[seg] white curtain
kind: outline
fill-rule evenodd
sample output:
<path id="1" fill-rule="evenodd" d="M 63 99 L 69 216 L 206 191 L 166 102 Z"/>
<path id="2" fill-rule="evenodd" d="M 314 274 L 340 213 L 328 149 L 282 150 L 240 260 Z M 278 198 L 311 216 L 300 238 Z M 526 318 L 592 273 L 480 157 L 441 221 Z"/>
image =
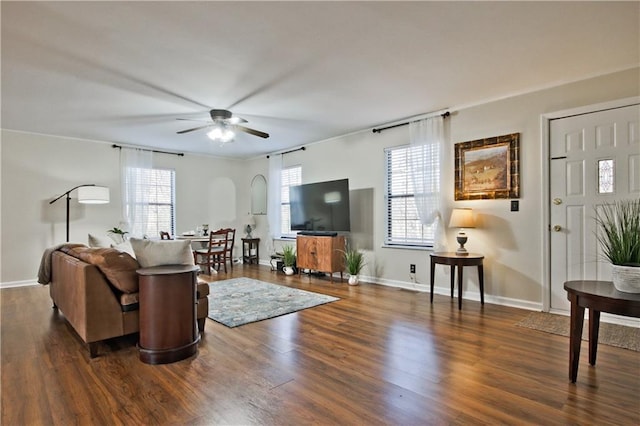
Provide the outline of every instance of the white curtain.
<path id="1" fill-rule="evenodd" d="M 148 150 L 125 148 L 123 147 L 120 154 L 122 202 L 122 215 L 121 226 L 128 231 L 130 236 L 139 237 L 144 237 L 146 233 L 149 214 L 149 194 L 146 187 L 146 183 L 147 171 L 153 167 L 153 163 L 152 152 Z"/>
<path id="2" fill-rule="evenodd" d="M 276 154 L 269 157 L 269 165 L 268 200 L 267 211 L 269 227 L 269 233 L 272 239 L 279 238 L 281 235 L 281 191 L 282 159 L 282 155 Z"/>
<path id="3" fill-rule="evenodd" d="M 432 226 L 434 234 L 434 250 L 441 251 L 446 249 L 446 242 L 444 230 L 442 213 L 441 172 L 442 154 L 445 147 L 444 118 L 440 115 L 409 123 L 410 145 L 420 151 L 421 155 L 413 155 L 409 162 L 409 173 L 414 186 L 415 201 L 418 215 L 423 225 Z"/>

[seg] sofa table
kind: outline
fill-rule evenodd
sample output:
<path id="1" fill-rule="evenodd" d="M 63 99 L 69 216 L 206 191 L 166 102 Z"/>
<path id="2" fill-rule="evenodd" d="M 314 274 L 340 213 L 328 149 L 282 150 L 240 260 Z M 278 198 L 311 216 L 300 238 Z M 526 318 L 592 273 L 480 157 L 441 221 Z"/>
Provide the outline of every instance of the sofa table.
<path id="1" fill-rule="evenodd" d="M 481 304 L 484 305 L 484 289 L 483 262 L 484 256 L 476 253 L 470 253 L 467 255 L 459 255 L 454 252 L 436 252 L 430 254 L 431 263 L 430 272 L 430 302 L 433 304 L 435 267 L 436 264 L 451 265 L 451 296 L 453 299 L 454 293 L 455 268 L 458 267 L 458 304 L 460 310 L 462 306 L 462 294 L 463 272 L 464 266 L 477 266 L 481 300 Z"/>
<path id="2" fill-rule="evenodd" d="M 139 356 L 142 362 L 150 364 L 163 364 L 178 361 L 196 354 L 199 337 L 196 318 L 197 312 L 196 306 L 197 300 L 196 291 L 198 266 L 190 265 L 172 265 L 138 269 L 139 278 L 139 319 L 140 323 Z"/>
<path id="3" fill-rule="evenodd" d="M 595 366 L 599 331 L 600 313 L 605 312 L 620 315 L 640 318 L 640 294 L 619 292 L 610 281 L 579 280 L 564 282 L 564 288 L 567 292 L 567 297 L 571 304 L 570 329 L 569 372 L 569 377 L 572 383 L 576 382 L 579 363 L 585 308 L 589 308 L 589 363 Z"/>

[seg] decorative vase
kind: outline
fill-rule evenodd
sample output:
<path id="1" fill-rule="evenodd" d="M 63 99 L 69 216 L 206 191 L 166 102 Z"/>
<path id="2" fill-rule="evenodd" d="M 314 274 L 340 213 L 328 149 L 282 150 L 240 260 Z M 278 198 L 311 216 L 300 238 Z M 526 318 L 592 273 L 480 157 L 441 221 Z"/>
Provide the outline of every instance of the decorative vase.
<path id="1" fill-rule="evenodd" d="M 359 284 L 359 279 L 358 275 L 350 274 L 348 281 L 349 286 L 350 285 L 354 285 L 354 286 Z"/>
<path id="2" fill-rule="evenodd" d="M 293 275 L 294 271 L 293 267 L 289 266 L 285 266 L 283 269 L 284 273 L 287 275 Z"/>
<path id="3" fill-rule="evenodd" d="M 640 293 L 640 267 L 615 265 L 612 265 L 612 280 L 615 288 L 619 291 L 629 293 Z"/>

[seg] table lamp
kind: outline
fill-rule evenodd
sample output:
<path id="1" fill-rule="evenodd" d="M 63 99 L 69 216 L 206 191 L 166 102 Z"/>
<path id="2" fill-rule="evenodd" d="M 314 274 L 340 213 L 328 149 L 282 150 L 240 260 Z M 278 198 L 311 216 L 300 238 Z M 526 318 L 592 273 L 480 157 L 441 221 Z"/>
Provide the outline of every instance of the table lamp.
<path id="1" fill-rule="evenodd" d="M 468 251 L 464 247 L 468 239 L 464 231 L 465 228 L 475 228 L 475 222 L 472 209 L 470 208 L 455 208 L 452 212 L 449 225 L 450 228 L 461 228 L 456 238 L 460 245 L 456 251 L 456 255 L 463 256 L 468 255 Z"/>
<path id="2" fill-rule="evenodd" d="M 256 223 L 254 215 L 248 214 L 245 226 L 245 231 L 247 234 L 247 238 L 253 238 L 251 234 L 252 230 L 256 229 Z"/>

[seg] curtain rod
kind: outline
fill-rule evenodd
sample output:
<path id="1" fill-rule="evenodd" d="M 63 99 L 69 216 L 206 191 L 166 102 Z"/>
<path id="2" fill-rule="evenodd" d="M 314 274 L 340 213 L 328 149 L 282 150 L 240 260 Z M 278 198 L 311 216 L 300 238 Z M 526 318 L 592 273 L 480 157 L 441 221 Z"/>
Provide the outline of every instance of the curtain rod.
<path id="1" fill-rule="evenodd" d="M 276 154 L 274 155 L 282 155 L 298 151 L 302 150 L 302 151 L 306 150 L 306 146 L 305 148 L 304 146 L 299 148 L 291 150 Z M 267 155 L 266 158 L 270 158 L 270 155 Z"/>
<path id="2" fill-rule="evenodd" d="M 155 153 L 159 153 L 173 155 L 179 156 L 181 157 L 185 155 L 184 153 L 179 153 L 164 151 L 150 149 L 140 148 L 135 147 L 121 146 L 113 143 L 112 148 L 116 148 L 120 149 L 124 148 L 131 149 L 138 149 L 143 151 L 147 151 Z"/>
<path id="3" fill-rule="evenodd" d="M 381 133 L 382 131 L 390 129 L 407 125 L 413 122 L 420 121 L 418 120 L 411 120 L 413 121 L 409 121 L 385 127 L 380 128 L 376 128 L 372 129 L 373 133 Z M 441 114 L 440 115 L 444 118 L 450 117 L 450 113 L 451 112 L 447 111 Z"/>

